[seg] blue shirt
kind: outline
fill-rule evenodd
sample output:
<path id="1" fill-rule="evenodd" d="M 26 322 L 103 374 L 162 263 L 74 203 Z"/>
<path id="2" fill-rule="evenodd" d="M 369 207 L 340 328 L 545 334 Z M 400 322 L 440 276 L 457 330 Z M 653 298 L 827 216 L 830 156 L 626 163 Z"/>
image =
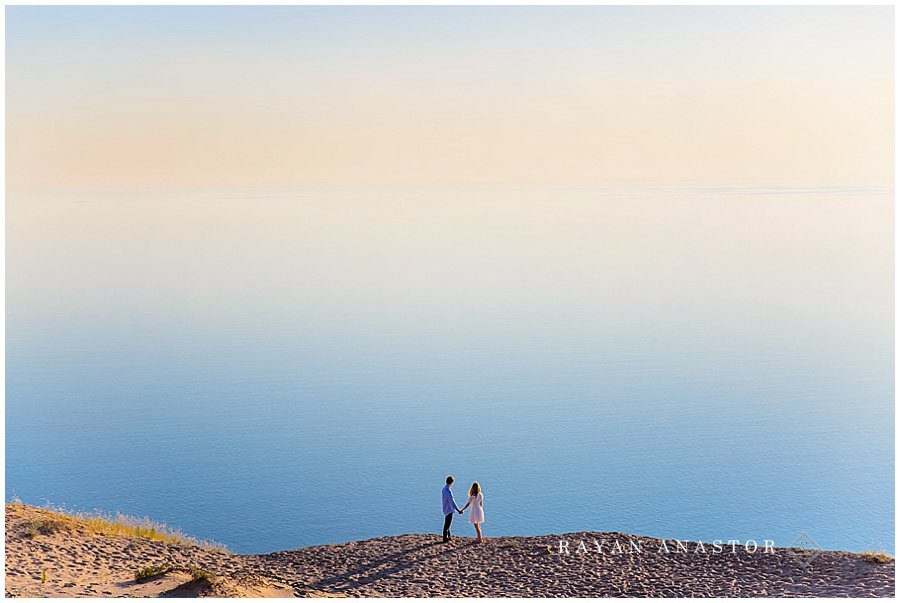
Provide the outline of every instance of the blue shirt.
<path id="1" fill-rule="evenodd" d="M 455 511 L 460 511 L 454 499 L 449 485 L 445 485 L 442 491 L 442 506 L 444 515 L 452 514 Z"/>

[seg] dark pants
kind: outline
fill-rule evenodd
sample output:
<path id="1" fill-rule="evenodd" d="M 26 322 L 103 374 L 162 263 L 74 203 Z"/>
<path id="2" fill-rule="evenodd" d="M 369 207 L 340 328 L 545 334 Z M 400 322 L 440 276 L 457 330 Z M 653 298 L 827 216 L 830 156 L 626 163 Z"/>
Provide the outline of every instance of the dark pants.
<path id="1" fill-rule="evenodd" d="M 445 516 L 444 524 L 443 529 L 443 541 L 446 542 L 450 540 L 451 536 L 450 532 L 450 528 L 453 517 L 453 513 L 451 512 Z"/>

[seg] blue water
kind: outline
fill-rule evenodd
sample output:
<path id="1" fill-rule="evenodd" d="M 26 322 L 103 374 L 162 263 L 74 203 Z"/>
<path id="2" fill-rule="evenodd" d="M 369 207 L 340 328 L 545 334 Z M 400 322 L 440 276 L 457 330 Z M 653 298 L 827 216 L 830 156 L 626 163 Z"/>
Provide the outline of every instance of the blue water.
<path id="1" fill-rule="evenodd" d="M 459 500 L 473 479 L 485 488 L 486 535 L 602 530 L 691 539 L 768 538 L 787 546 L 804 530 L 824 548 L 894 550 L 892 196 L 883 190 L 803 189 L 591 189 L 323 190 L 10 195 L 7 217 L 7 498 L 148 516 L 243 552 L 261 552 L 399 533 L 440 531 L 439 492 L 446 474 L 455 475 Z M 470 535 L 471 527 L 457 518 L 455 532 Z"/>

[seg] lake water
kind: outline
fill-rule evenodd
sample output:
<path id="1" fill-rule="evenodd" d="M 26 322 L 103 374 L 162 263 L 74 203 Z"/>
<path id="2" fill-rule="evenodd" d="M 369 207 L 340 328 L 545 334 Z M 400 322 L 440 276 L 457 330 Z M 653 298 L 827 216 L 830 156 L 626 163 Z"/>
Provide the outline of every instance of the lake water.
<path id="1" fill-rule="evenodd" d="M 474 479 L 485 488 L 486 536 L 601 530 L 690 539 L 769 538 L 787 546 L 804 530 L 826 549 L 894 548 L 893 276 L 892 192 L 862 188 L 591 188 L 534 189 L 497 188 L 98 193 L 9 195 L 7 211 L 7 309 L 6 488 L 25 502 L 146 515 L 246 553 L 404 533 L 441 531 L 440 491 L 445 475 L 455 474 L 460 501 Z M 454 532 L 473 536 L 472 527 L 457 517 Z"/>

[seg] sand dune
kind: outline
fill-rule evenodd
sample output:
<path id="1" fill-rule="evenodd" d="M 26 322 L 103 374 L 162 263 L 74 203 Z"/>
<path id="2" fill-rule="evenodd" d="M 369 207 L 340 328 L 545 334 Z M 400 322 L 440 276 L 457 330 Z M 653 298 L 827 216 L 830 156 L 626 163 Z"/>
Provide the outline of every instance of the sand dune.
<path id="1" fill-rule="evenodd" d="M 490 538 L 483 546 L 463 537 L 445 546 L 436 535 L 411 534 L 258 555 L 236 555 L 191 544 L 92 533 L 75 522 L 43 533 L 32 527 L 53 516 L 51 512 L 26 505 L 6 505 L 7 596 L 218 596 L 222 597 L 461 596 L 587 597 L 608 596 L 894 596 L 894 560 L 879 563 L 861 554 L 823 550 L 812 556 L 797 550 L 777 548 L 771 553 L 726 552 L 699 551 L 677 552 L 675 542 L 611 533 L 598 533 Z M 165 573 L 138 582 L 134 572 L 150 567 L 165 568 Z M 570 554 L 560 554 L 559 540 L 570 542 Z M 609 544 L 619 541 L 624 551 L 614 552 Z M 594 541 L 607 543 L 602 553 L 596 551 Z M 576 547 L 583 540 L 589 552 L 578 553 Z M 641 552 L 627 549 L 631 541 Z"/>
<path id="2" fill-rule="evenodd" d="M 212 596 L 244 596 L 293 597 L 293 589 L 263 578 L 249 571 L 245 559 L 240 556 L 191 544 L 97 534 L 80 520 L 69 520 L 55 512 L 30 506 L 8 504 L 6 510 L 6 596 L 51 597 L 103 597 Z M 167 569 L 154 579 L 136 581 L 135 572 L 153 567 Z"/>

